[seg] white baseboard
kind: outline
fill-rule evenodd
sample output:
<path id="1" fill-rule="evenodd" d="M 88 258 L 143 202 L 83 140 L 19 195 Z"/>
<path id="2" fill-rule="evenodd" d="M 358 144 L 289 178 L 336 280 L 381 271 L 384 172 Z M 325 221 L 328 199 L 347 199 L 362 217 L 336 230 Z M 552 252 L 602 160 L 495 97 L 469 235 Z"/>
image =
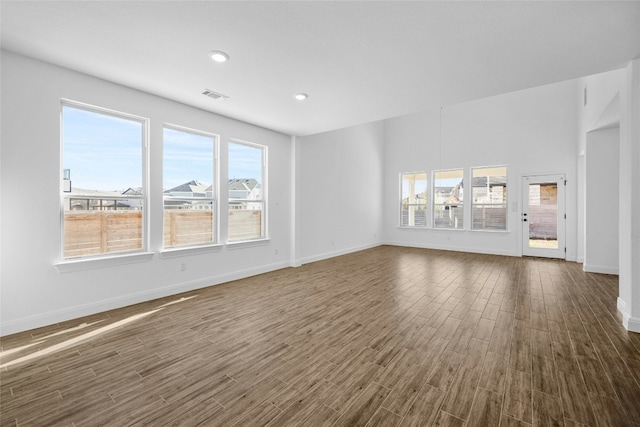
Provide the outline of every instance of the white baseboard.
<path id="1" fill-rule="evenodd" d="M 617 301 L 617 309 L 622 313 L 626 313 L 626 305 L 625 301 L 618 297 L 616 303 Z"/>
<path id="2" fill-rule="evenodd" d="M 632 317 L 627 314 L 626 305 L 625 301 L 618 297 L 617 300 L 617 307 L 618 311 L 622 314 L 623 318 L 623 325 L 627 330 L 640 333 L 640 318 L 636 318 Z"/>
<path id="3" fill-rule="evenodd" d="M 315 255 L 310 256 L 302 258 L 302 264 L 306 264 L 309 263 L 323 260 L 355 252 L 372 248 L 382 245 L 379 241 L 375 243 L 373 243 L 346 248 L 338 250 Z"/>
<path id="4" fill-rule="evenodd" d="M 436 245 L 427 243 L 401 242 L 397 242 L 387 241 L 382 244 L 393 246 L 407 247 L 451 251 L 460 252 L 475 253 L 493 255 L 513 256 L 517 257 L 522 256 L 518 253 L 513 251 L 491 250 L 486 248 L 460 247 L 448 245 Z"/>
<path id="5" fill-rule="evenodd" d="M 176 284 L 124 296 L 114 298 L 61 310 L 25 317 L 0 324 L 0 336 L 3 336 L 78 318 L 139 303 L 208 287 L 281 269 L 291 266 L 290 262 L 286 261 L 252 268 Z"/>
<path id="6" fill-rule="evenodd" d="M 628 317 L 627 315 L 623 314 L 623 326 L 629 331 L 633 332 L 640 333 L 640 318 L 636 318 Z"/>
<path id="7" fill-rule="evenodd" d="M 610 266 L 596 265 L 585 263 L 583 266 L 583 270 L 586 272 L 617 275 L 619 274 L 619 270 L 617 266 Z"/>

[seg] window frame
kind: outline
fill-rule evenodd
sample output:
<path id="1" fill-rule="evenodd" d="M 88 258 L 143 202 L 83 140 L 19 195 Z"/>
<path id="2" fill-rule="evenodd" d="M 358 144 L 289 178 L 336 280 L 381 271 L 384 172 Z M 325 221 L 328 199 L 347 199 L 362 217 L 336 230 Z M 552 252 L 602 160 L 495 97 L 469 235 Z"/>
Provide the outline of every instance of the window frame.
<path id="1" fill-rule="evenodd" d="M 509 223 L 508 192 L 509 187 L 508 170 L 509 170 L 508 166 L 503 164 L 504 165 L 481 166 L 471 167 L 470 170 L 470 210 L 471 208 L 470 222 L 469 226 L 471 231 L 488 232 L 509 232 Z M 505 183 L 503 193 L 504 194 L 502 203 L 475 203 L 473 188 L 474 170 L 485 169 L 497 169 L 500 168 L 505 168 Z M 497 228 L 474 228 L 474 206 L 504 206 L 505 214 L 505 221 L 504 228 L 499 229 Z M 500 175 L 492 175 L 496 177 Z"/>
<path id="2" fill-rule="evenodd" d="M 227 142 L 227 176 L 226 180 L 227 190 L 227 207 L 226 211 L 227 221 L 226 240 L 225 244 L 239 246 L 245 243 L 257 242 L 269 239 L 268 220 L 268 211 L 267 207 L 268 203 L 268 146 L 248 141 L 235 138 L 229 138 Z M 261 203 L 262 207 L 261 212 L 261 235 L 255 238 L 231 240 L 229 237 L 229 214 L 230 210 L 229 205 L 230 200 L 229 193 L 229 180 L 231 179 L 229 175 L 230 165 L 229 151 L 230 144 L 236 144 L 258 149 L 262 151 L 261 177 L 262 179 L 260 183 L 262 187 L 261 196 L 260 200 L 246 199 L 233 199 L 234 202 Z"/>
<path id="3" fill-rule="evenodd" d="M 107 265 L 112 264 L 111 260 L 121 261 L 127 258 L 137 258 L 143 260 L 149 260 L 149 211 L 150 207 L 149 200 L 149 153 L 150 119 L 140 116 L 61 97 L 59 107 L 59 121 L 60 125 L 59 144 L 59 199 L 60 229 L 59 260 L 55 265 L 59 271 L 64 272 L 82 268 L 74 268 L 73 266 L 83 265 L 87 268 L 87 261 L 97 261 L 101 264 Z M 138 122 L 141 126 L 141 195 L 121 195 L 124 197 L 111 197 L 103 195 L 99 197 L 89 194 L 73 194 L 80 197 L 71 197 L 66 195 L 72 193 L 66 190 L 64 162 L 64 107 L 71 108 L 131 121 Z M 141 231 L 141 248 L 132 250 L 65 257 L 65 203 L 73 199 L 89 200 L 93 199 L 104 200 L 117 200 L 121 199 L 134 200 L 140 200 L 142 205 L 140 210 L 142 218 Z"/>
<path id="4" fill-rule="evenodd" d="M 466 229 L 468 221 L 465 220 L 465 209 L 464 196 L 465 168 L 453 168 L 451 169 L 432 170 L 432 184 L 431 188 L 432 200 L 431 204 L 432 218 L 431 226 L 435 230 L 443 230 L 462 231 Z M 462 188 L 463 192 L 463 198 L 461 202 L 456 204 L 448 203 L 436 203 L 436 174 L 442 172 L 461 172 L 461 180 L 463 184 Z M 436 206 L 449 206 L 451 210 L 451 206 L 456 206 L 460 207 L 463 215 L 462 220 L 462 227 L 457 228 L 448 226 L 446 227 L 442 227 L 436 226 Z"/>
<path id="5" fill-rule="evenodd" d="M 429 224 L 429 220 L 427 217 L 429 210 L 429 199 L 430 195 L 428 190 L 429 188 L 429 174 L 425 171 L 417 171 L 413 172 L 400 172 L 399 177 L 399 218 L 398 223 L 400 228 L 415 229 L 427 229 Z M 424 225 L 404 225 L 403 222 L 403 183 L 405 175 L 424 175 L 425 179 L 425 188 L 426 196 L 423 203 L 407 203 L 407 206 L 423 207 L 425 214 Z"/>
<path id="6" fill-rule="evenodd" d="M 220 135 L 214 133 L 188 127 L 171 123 L 165 122 L 162 127 L 163 140 L 162 159 L 162 186 L 164 189 L 164 155 L 165 143 L 164 130 L 168 129 L 173 131 L 182 132 L 212 139 L 213 144 L 212 175 L 212 197 L 166 196 L 163 191 L 162 197 L 163 204 L 162 207 L 162 252 L 183 251 L 193 249 L 217 246 L 219 241 L 219 176 L 220 165 L 219 158 L 219 147 Z M 184 201 L 210 201 L 212 204 L 212 241 L 208 242 L 178 245 L 174 246 L 165 246 L 165 235 L 164 231 L 165 211 L 165 200 Z"/>

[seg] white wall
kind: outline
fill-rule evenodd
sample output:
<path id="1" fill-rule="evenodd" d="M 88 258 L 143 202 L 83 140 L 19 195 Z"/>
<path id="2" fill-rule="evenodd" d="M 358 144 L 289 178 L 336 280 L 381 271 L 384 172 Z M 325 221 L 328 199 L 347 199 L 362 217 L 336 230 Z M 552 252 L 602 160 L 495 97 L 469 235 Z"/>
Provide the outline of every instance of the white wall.
<path id="1" fill-rule="evenodd" d="M 585 221 L 585 246 L 584 271 L 612 274 L 618 274 L 619 268 L 618 247 L 619 179 L 619 150 L 620 144 L 619 127 L 589 132 L 587 136 L 586 147 L 586 155 L 585 210 L 587 214 Z"/>
<path id="2" fill-rule="evenodd" d="M 381 240 L 382 228 L 382 205 L 383 151 L 384 130 L 382 121 L 334 131 L 298 138 L 296 148 L 299 152 L 299 181 L 296 195 L 299 200 L 299 220 L 301 224 L 301 255 L 303 263 L 326 258 L 361 249 L 378 245 Z"/>
<path id="3" fill-rule="evenodd" d="M 585 162 L 587 133 L 594 130 L 612 127 L 619 121 L 619 99 L 619 93 L 625 82 L 626 72 L 623 68 L 578 79 L 580 92 L 576 98 L 576 104 L 579 115 L 579 122 L 578 169 L 578 245 L 577 262 L 584 262 L 585 232 L 585 225 L 584 220 L 587 214 L 585 210 L 585 194 L 586 190 L 585 183 L 586 178 L 585 171 Z"/>
<path id="4" fill-rule="evenodd" d="M 566 195 L 567 229 L 567 259 L 575 261 L 577 244 L 576 199 L 576 154 L 578 142 L 578 119 L 575 99 L 578 95 L 578 81 L 573 80 L 445 107 L 441 111 L 428 111 L 389 120 L 385 124 L 385 195 L 384 242 L 391 244 L 509 255 L 521 255 L 521 176 L 565 173 L 568 182 Z M 506 165 L 508 169 L 508 232 L 459 231 L 402 229 L 398 227 L 399 177 L 400 172 L 461 168 L 465 170 L 465 181 L 469 182 L 469 167 Z M 465 207 L 465 222 L 469 222 L 469 203 Z M 466 200 L 470 199 L 466 185 Z"/>
<path id="5" fill-rule="evenodd" d="M 636 332 L 640 332 L 640 58 L 630 62 L 625 71 L 625 82 L 620 94 L 620 213 L 619 220 L 620 230 L 619 239 L 620 268 L 618 308 L 623 316 L 623 323 L 626 328 Z"/>
<path id="6" fill-rule="evenodd" d="M 2 51 L 2 110 L 1 201 L 2 211 L 1 308 L 0 321 L 2 335 L 80 316 L 288 266 L 291 260 L 291 140 L 288 136 L 227 118 L 71 71 Z M 155 253 L 150 261 L 67 273 L 58 273 L 53 264 L 59 261 L 60 235 L 59 182 L 60 176 L 60 98 L 65 98 L 149 118 L 151 126 L 150 157 L 150 225 L 151 229 L 150 250 Z M 267 145 L 269 150 L 268 205 L 270 241 L 247 247 L 223 247 L 203 253 L 167 258 L 158 254 L 162 244 L 162 190 L 160 166 L 162 162 L 162 126 L 164 121 L 218 134 L 221 142 L 221 159 L 226 159 L 226 140 L 235 138 Z M 221 212 L 226 210 L 226 189 L 221 185 Z M 223 239 L 226 234 L 226 218 L 222 214 L 220 223 Z M 226 163 L 222 160 L 220 177 L 226 182 Z M 186 263 L 186 271 L 179 271 L 182 263 Z"/>

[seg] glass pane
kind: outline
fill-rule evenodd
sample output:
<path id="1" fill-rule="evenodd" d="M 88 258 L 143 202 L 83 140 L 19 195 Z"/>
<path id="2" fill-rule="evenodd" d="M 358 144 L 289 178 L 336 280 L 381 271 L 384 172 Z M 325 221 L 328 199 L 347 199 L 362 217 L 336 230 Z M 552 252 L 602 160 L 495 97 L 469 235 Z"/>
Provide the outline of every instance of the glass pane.
<path id="1" fill-rule="evenodd" d="M 529 213 L 528 217 L 529 231 L 529 247 L 536 248 L 541 248 L 558 249 L 558 243 L 557 237 L 558 229 L 557 183 L 548 183 L 544 184 L 529 184 Z"/>
<path id="2" fill-rule="evenodd" d="M 421 173 L 405 173 L 401 175 L 401 218 L 400 225 L 411 227 L 415 226 L 420 227 L 426 227 L 427 187 L 427 173 L 419 172 Z"/>
<path id="3" fill-rule="evenodd" d="M 434 228 L 447 228 L 460 229 L 464 228 L 463 215 L 463 170 L 451 170 L 447 171 L 434 171 Z"/>
<path id="4" fill-rule="evenodd" d="M 164 128 L 163 141 L 163 188 L 165 195 L 177 197 L 213 197 L 214 157 L 214 147 L 215 141 L 213 137 L 168 128 Z"/>
<path id="5" fill-rule="evenodd" d="M 230 142 L 229 148 L 228 201 L 229 205 L 228 228 L 228 240 L 233 241 L 257 239 L 264 237 L 265 233 L 264 223 L 263 180 L 264 173 L 263 166 L 265 151 L 263 147 L 256 147 L 239 143 Z"/>
<path id="6" fill-rule="evenodd" d="M 142 148 L 143 126 L 140 122 L 63 105 L 63 176 L 71 181 L 71 189 L 72 193 L 107 192 L 111 195 L 120 194 L 129 189 L 141 191 L 142 182 Z"/>
<path id="7" fill-rule="evenodd" d="M 451 205 L 434 205 L 434 228 L 439 228 L 464 229 L 464 221 L 463 206 Z"/>
<path id="8" fill-rule="evenodd" d="M 142 200 L 112 199 L 108 200 L 95 198 L 75 198 L 69 197 L 65 199 L 64 220 L 64 258 L 137 250 L 142 250 Z M 137 205 L 134 209 L 131 205 L 132 201 Z"/>
<path id="9" fill-rule="evenodd" d="M 212 243 L 214 241 L 213 226 L 213 214 L 214 210 L 212 201 L 196 201 L 164 200 L 164 248 L 180 246 Z"/>
<path id="10" fill-rule="evenodd" d="M 426 227 L 426 205 L 409 205 L 404 203 L 402 204 L 401 221 L 401 226 L 407 226 Z"/>
<path id="11" fill-rule="evenodd" d="M 228 224 L 228 240 L 233 241 L 248 240 L 261 238 L 264 234 L 263 225 L 263 211 L 261 202 L 239 202 L 233 203 L 229 201 Z"/>
<path id="12" fill-rule="evenodd" d="M 62 124 L 63 168 L 62 172 L 64 204 L 63 241 L 63 258 L 140 250 L 143 246 L 143 180 L 143 122 L 63 105 Z"/>
<path id="13" fill-rule="evenodd" d="M 506 220 L 507 210 L 506 205 L 475 205 L 474 203 L 472 210 L 472 228 L 479 230 L 506 230 Z"/>
<path id="14" fill-rule="evenodd" d="M 230 142 L 229 145 L 229 173 L 228 171 L 229 182 L 234 181 L 245 183 L 251 182 L 252 190 L 257 185 L 260 190 L 262 188 L 263 172 L 263 148 L 259 147 L 255 147 L 243 144 Z M 230 198 L 247 198 L 248 194 L 240 192 L 245 189 L 241 185 L 234 188 L 230 188 Z M 231 195 L 232 189 L 235 195 Z"/>
<path id="15" fill-rule="evenodd" d="M 479 230 L 507 230 L 507 214 L 506 210 L 507 196 L 507 167 L 488 167 L 486 168 L 476 168 L 472 169 L 472 229 Z"/>

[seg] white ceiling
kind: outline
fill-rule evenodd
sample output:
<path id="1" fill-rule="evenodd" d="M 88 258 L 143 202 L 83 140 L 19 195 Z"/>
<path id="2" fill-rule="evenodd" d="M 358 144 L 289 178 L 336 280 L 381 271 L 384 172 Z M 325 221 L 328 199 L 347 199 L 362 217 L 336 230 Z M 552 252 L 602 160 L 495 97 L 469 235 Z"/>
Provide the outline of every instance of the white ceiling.
<path id="1" fill-rule="evenodd" d="M 488 96 L 589 75 L 622 67 L 640 54 L 640 1 L 614 2 L 445 2 L 353 1 L 331 2 L 307 1 L 288 2 L 88 1 L 63 2 L 53 1 L 1 1 L 2 48 L 195 106 L 292 135 L 307 135 Z M 232 58 L 226 64 L 217 64 L 208 59 L 207 52 L 214 49 L 226 51 Z M 228 100 L 213 100 L 201 94 L 205 88 L 231 96 Z M 294 92 L 307 92 L 310 98 L 302 103 L 293 99 Z"/>

